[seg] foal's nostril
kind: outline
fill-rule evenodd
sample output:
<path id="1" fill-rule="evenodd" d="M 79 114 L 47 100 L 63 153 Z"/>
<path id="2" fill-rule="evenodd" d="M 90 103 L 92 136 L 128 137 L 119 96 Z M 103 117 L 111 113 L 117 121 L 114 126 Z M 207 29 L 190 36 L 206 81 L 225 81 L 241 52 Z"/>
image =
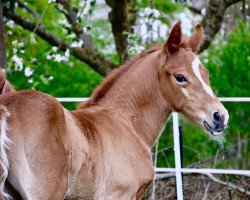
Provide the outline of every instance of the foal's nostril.
<path id="1" fill-rule="evenodd" d="M 217 130 L 220 128 L 220 124 L 215 124 L 215 125 L 214 129 Z"/>
<path id="2" fill-rule="evenodd" d="M 214 122 L 221 123 L 222 121 L 222 116 L 218 113 L 220 112 L 215 112 L 213 116 L 214 120 Z"/>

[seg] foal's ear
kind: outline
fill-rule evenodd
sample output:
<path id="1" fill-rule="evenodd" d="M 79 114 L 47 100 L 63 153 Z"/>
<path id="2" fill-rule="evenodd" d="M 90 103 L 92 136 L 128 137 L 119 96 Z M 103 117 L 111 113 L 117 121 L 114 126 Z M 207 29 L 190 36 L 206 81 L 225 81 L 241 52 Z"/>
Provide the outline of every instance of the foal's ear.
<path id="1" fill-rule="evenodd" d="M 199 52 L 200 48 L 200 47 L 202 44 L 204 40 L 204 37 L 203 28 L 199 23 L 195 28 L 195 29 L 189 39 L 189 45 L 193 52 L 197 54 Z"/>
<path id="2" fill-rule="evenodd" d="M 161 53 L 167 54 L 171 54 L 175 53 L 178 49 L 182 39 L 182 32 L 181 27 L 181 23 L 180 21 L 176 23 L 172 29 L 169 36 L 167 40 L 162 47 L 161 51 L 163 52 Z"/>

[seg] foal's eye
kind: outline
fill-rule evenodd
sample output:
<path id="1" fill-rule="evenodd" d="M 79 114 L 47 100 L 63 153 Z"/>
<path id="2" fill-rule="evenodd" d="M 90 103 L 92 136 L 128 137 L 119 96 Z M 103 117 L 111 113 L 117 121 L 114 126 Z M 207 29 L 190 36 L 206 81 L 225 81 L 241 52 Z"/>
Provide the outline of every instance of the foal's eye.
<path id="1" fill-rule="evenodd" d="M 187 82 L 187 79 L 182 75 L 176 75 L 175 78 L 177 81 L 177 82 L 184 83 L 182 82 Z"/>

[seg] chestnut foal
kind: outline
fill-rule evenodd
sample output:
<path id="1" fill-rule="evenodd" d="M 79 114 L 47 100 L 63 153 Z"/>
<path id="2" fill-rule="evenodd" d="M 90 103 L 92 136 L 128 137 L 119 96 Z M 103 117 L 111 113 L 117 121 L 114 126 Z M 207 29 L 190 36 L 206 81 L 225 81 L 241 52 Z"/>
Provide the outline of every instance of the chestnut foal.
<path id="1" fill-rule="evenodd" d="M 14 195 L 10 191 L 8 195 L 4 190 L 7 182 L 25 199 L 32 200 L 53 200 L 70 199 L 119 200 L 140 199 L 154 177 L 154 171 L 150 150 L 160 133 L 172 111 L 176 111 L 182 114 L 206 130 L 209 135 L 214 138 L 221 138 L 223 130 L 228 122 L 228 113 L 210 88 L 208 73 L 196 55 L 203 40 L 203 29 L 198 24 L 190 38 L 182 37 L 181 26 L 178 22 L 173 28 L 167 41 L 160 47 L 155 48 L 137 56 L 129 62 L 111 74 L 93 94 L 87 102 L 80 105 L 78 109 L 72 112 L 65 109 L 55 98 L 37 91 L 27 91 L 11 92 L 0 96 L 0 169 L 1 173 L 0 188 L 2 199 Z"/>

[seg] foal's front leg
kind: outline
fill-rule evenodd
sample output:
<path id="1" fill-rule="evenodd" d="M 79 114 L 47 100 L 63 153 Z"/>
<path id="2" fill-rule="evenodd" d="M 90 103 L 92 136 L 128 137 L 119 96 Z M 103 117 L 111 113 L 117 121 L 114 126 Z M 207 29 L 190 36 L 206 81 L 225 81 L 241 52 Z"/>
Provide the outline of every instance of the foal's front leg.
<path id="1" fill-rule="evenodd" d="M 135 193 L 135 188 L 132 188 L 132 187 L 128 189 L 128 188 L 125 190 L 118 190 L 110 192 L 108 192 L 108 194 L 101 195 L 97 198 L 95 200 L 129 200 L 138 200 L 142 198 L 143 196 L 143 195 L 149 186 L 151 182 L 151 180 L 150 180 L 141 185 L 139 189 Z"/>
<path id="2" fill-rule="evenodd" d="M 138 200 L 141 199 L 148 188 L 151 183 L 151 180 L 147 181 L 149 182 L 146 182 L 143 184 L 141 186 L 138 190 L 136 194 L 136 198 L 134 199 Z"/>
<path id="3" fill-rule="evenodd" d="M 108 190 L 105 190 L 105 192 L 101 194 L 97 195 L 96 196 L 95 200 L 136 200 L 136 192 L 135 188 L 131 187 L 132 186 L 127 186 L 125 187 L 120 185 L 120 188 L 118 185 L 118 187 L 114 189 L 109 188 Z"/>

